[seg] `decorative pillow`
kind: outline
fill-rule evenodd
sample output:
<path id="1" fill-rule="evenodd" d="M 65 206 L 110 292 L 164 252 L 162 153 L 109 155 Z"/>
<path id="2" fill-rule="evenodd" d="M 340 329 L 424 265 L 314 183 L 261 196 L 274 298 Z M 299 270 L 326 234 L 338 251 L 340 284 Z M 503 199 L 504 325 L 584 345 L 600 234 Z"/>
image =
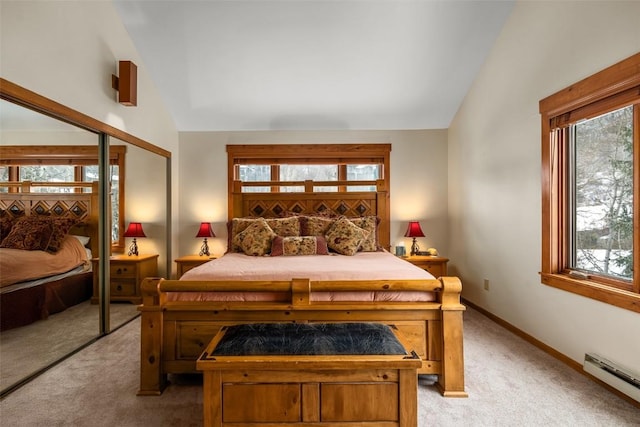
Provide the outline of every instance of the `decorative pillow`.
<path id="1" fill-rule="evenodd" d="M 268 253 L 271 249 L 272 241 L 276 235 L 274 232 L 264 219 L 260 219 L 253 222 L 243 231 L 236 236 L 234 240 L 234 244 L 240 247 L 245 254 L 255 256 L 262 256 Z"/>
<path id="2" fill-rule="evenodd" d="M 227 252 L 242 252 L 242 249 L 234 243 L 236 237 L 239 233 L 243 231 L 253 222 L 257 220 L 257 218 L 234 218 L 227 223 L 228 233 L 228 241 Z"/>
<path id="3" fill-rule="evenodd" d="M 77 224 L 77 220 L 73 218 L 68 218 L 64 217 L 58 218 L 51 217 L 53 218 L 49 218 L 52 224 L 53 228 L 53 233 L 47 249 L 48 252 L 56 252 L 61 248 L 62 243 L 72 227 Z"/>
<path id="4" fill-rule="evenodd" d="M 360 251 L 367 252 L 375 252 L 381 249 L 378 244 L 378 239 L 377 226 L 379 223 L 379 218 L 375 216 L 366 216 L 364 217 L 348 218 L 352 223 L 361 228 L 369 232 L 368 236 L 361 244 Z"/>
<path id="5" fill-rule="evenodd" d="M 276 236 L 273 240 L 271 248 L 271 256 L 277 256 L 316 255 L 329 255 L 326 239 L 322 236 L 292 236 L 288 237 Z"/>
<path id="6" fill-rule="evenodd" d="M 7 214 L 3 214 L 5 215 L 0 216 L 0 242 L 7 236 L 8 236 L 13 226 L 14 222 L 13 218 Z"/>
<path id="7" fill-rule="evenodd" d="M 266 219 L 262 218 L 253 218 L 233 218 L 231 222 L 228 225 L 228 237 L 229 235 L 228 248 L 228 252 L 244 252 L 242 248 L 237 242 L 236 237 L 248 227 L 257 221 L 265 221 L 277 235 L 284 236 L 300 236 L 300 222 L 298 217 L 276 218 L 270 218 Z"/>
<path id="8" fill-rule="evenodd" d="M 9 234 L 0 242 L 0 247 L 5 248 L 28 250 L 47 250 L 53 235 L 53 226 L 51 221 L 44 221 L 36 216 L 27 216 L 19 219 L 13 226 Z"/>
<path id="9" fill-rule="evenodd" d="M 300 216 L 301 230 L 301 235 L 308 236 L 324 236 L 327 232 L 335 220 L 335 219 L 319 216 Z"/>
<path id="10" fill-rule="evenodd" d="M 357 226 L 343 216 L 335 221 L 326 234 L 327 243 L 329 248 L 343 255 L 354 255 L 358 250 L 361 244 L 368 236 L 369 232 Z"/>
<path id="11" fill-rule="evenodd" d="M 86 236 L 76 235 L 73 234 L 69 235 L 77 239 L 83 246 L 87 246 L 88 245 L 90 241 L 90 237 Z"/>
<path id="12" fill-rule="evenodd" d="M 276 234 L 283 237 L 296 236 L 300 236 L 301 234 L 300 222 L 297 216 L 282 218 L 267 218 L 265 219 L 267 223 Z"/>

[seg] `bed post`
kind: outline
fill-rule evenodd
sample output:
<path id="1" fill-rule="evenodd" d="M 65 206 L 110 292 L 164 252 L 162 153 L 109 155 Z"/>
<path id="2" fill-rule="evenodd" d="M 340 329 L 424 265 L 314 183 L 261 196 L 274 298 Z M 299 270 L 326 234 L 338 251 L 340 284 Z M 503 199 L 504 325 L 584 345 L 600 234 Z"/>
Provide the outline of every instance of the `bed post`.
<path id="1" fill-rule="evenodd" d="M 464 368 L 463 345 L 463 313 L 466 308 L 460 302 L 460 297 L 462 286 L 460 280 L 456 277 L 442 277 L 443 288 L 440 294 L 441 304 L 442 343 L 443 347 L 442 366 L 442 371 L 437 384 L 442 394 L 446 397 L 469 397 L 464 388 Z"/>
<path id="2" fill-rule="evenodd" d="M 162 310 L 160 306 L 158 288 L 159 282 L 163 279 L 155 278 L 145 278 L 141 284 L 141 289 L 143 296 L 143 304 L 137 308 L 141 313 L 141 334 L 140 383 L 140 387 L 136 395 L 160 395 L 166 386 L 166 374 L 162 372 L 162 339 L 163 327 Z"/>

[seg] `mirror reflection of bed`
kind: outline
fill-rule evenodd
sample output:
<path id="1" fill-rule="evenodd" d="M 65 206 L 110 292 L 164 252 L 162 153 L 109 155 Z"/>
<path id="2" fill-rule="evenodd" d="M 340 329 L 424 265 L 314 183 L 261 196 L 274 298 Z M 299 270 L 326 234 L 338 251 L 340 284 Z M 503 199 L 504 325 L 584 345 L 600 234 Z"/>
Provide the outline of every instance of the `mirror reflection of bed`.
<path id="1" fill-rule="evenodd" d="M 3 285 L 0 296 L 3 307 L 0 337 L 0 355 L 2 359 L 0 366 L 0 388 L 4 391 L 98 336 L 98 313 L 85 312 L 78 309 L 89 304 L 81 304 L 86 294 L 84 286 L 92 272 L 80 272 L 76 274 L 77 279 L 61 279 L 57 286 L 42 284 L 26 279 L 15 284 L 2 277 Z M 3 100 L 1 101 L 3 146 L 12 145 L 24 147 L 26 152 L 33 146 L 43 146 L 65 144 L 95 147 L 96 155 L 98 150 L 98 138 L 95 134 Z M 48 300 L 45 308 L 45 290 L 48 286 L 52 289 L 58 288 L 65 297 L 58 303 Z M 9 176 L 8 160 L 2 156 L 2 181 L 19 181 L 20 176 Z M 14 217 L 20 216 L 21 200 L 16 200 Z M 6 186 L 0 189 L 4 197 L 10 190 Z M 29 175 L 38 173 L 38 168 L 31 168 Z M 3 209 L 8 208 L 5 204 L 10 202 L 3 200 Z M 2 255 L 2 263 L 9 255 Z M 68 310 L 54 313 L 61 310 L 68 306 Z M 44 189 L 52 192 L 60 189 Z M 19 191 L 13 187 L 11 191 Z"/>
<path id="2" fill-rule="evenodd" d="M 92 259 L 100 258 L 98 235 L 98 206 L 87 208 L 88 220 L 72 201 L 64 201 L 56 205 L 54 193 L 61 188 L 44 188 L 54 202 L 40 206 L 40 213 L 55 216 L 67 216 L 60 208 L 72 208 L 86 228 L 74 227 L 70 233 L 90 241 L 81 244 L 87 251 L 86 260 L 71 273 L 63 272 L 76 278 L 57 278 L 47 284 L 26 280 L 0 287 L 3 317 L 0 326 L 0 393 L 5 394 L 48 367 L 92 342 L 101 335 L 100 306 L 91 302 L 93 283 Z M 65 123 L 5 100 L 0 100 L 0 137 L 3 148 L 10 146 L 24 147 L 25 154 L 38 146 L 51 156 L 54 146 L 82 146 L 95 151 L 95 159 L 98 155 L 98 134 Z M 145 202 L 154 197 L 159 206 L 164 207 L 166 203 L 166 178 L 165 157 L 111 137 L 110 145 L 128 153 L 126 165 L 132 179 L 126 190 L 133 195 L 145 193 Z M 113 241 L 115 250 L 124 250 L 126 240 L 119 235 L 120 219 L 146 221 L 145 227 L 150 237 L 141 246 L 143 251 L 152 251 L 164 260 L 167 256 L 165 232 L 166 214 L 164 209 L 156 209 L 154 203 L 149 203 L 151 215 L 141 217 L 134 209 L 141 209 L 133 202 L 120 213 L 114 210 L 112 222 L 116 224 Z M 114 330 L 139 315 L 136 304 L 118 301 L 110 303 L 107 310 L 108 330 Z M 141 185 L 135 171 L 148 164 L 152 165 L 156 187 Z M 4 156 L 0 156 L 0 181 L 19 181 L 14 168 L 10 175 L 8 166 L 10 162 Z M 83 178 L 78 175 L 78 167 L 71 180 L 97 180 L 97 165 L 82 169 Z M 89 199 L 88 193 L 95 190 L 89 189 L 65 189 L 81 199 Z M 9 189 L 0 187 L 0 210 L 5 211 Z M 26 293 L 28 297 L 16 299 L 16 292 Z M 0 261 L 13 257 L 0 253 Z M 165 274 L 166 267 L 161 264 L 159 271 Z M 9 275 L 0 271 L 0 280 Z M 16 319 L 7 321 L 5 314 Z M 31 170 L 31 174 L 37 174 L 37 170 Z"/>

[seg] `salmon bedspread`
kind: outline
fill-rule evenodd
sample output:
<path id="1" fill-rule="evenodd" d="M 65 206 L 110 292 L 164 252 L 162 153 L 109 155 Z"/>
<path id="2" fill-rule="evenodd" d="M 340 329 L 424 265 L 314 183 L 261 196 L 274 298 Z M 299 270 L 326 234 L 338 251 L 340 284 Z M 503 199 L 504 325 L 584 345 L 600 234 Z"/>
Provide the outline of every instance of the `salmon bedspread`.
<path id="1" fill-rule="evenodd" d="M 287 301 L 290 296 L 275 292 L 270 292 L 266 283 L 264 292 L 215 292 L 215 281 L 289 281 L 298 277 L 315 281 L 374 280 L 378 281 L 391 280 L 434 280 L 430 273 L 386 251 L 378 252 L 359 252 L 352 256 L 339 255 L 271 256 L 256 257 L 238 253 L 230 253 L 194 268 L 185 273 L 180 280 L 187 281 L 211 281 L 212 292 L 167 292 L 167 301 L 268 301 L 272 302 Z M 419 292 L 372 291 L 368 292 L 312 292 L 311 301 L 435 301 L 436 297 L 432 291 Z"/>
<path id="2" fill-rule="evenodd" d="M 68 235 L 64 240 L 59 250 L 53 254 L 43 251 L 31 251 L 15 249 L 0 248 L 0 287 L 4 287 L 21 282 L 33 280 L 58 274 L 67 272 L 83 265 L 90 266 L 86 249 L 78 239 L 73 236 Z"/>

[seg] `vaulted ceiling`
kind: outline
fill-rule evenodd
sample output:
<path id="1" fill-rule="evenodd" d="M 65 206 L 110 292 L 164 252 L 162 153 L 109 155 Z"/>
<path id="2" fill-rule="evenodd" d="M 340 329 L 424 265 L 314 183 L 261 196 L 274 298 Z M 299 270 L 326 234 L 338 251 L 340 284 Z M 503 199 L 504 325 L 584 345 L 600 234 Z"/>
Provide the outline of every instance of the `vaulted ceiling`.
<path id="1" fill-rule="evenodd" d="M 196 1 L 114 0 L 118 12 L 154 84 L 160 92 L 180 131 L 249 130 L 435 129 L 447 128 L 490 50 L 513 6 L 513 1 L 474 0 L 412 1 L 396 0 L 362 1 L 312 0 Z"/>

